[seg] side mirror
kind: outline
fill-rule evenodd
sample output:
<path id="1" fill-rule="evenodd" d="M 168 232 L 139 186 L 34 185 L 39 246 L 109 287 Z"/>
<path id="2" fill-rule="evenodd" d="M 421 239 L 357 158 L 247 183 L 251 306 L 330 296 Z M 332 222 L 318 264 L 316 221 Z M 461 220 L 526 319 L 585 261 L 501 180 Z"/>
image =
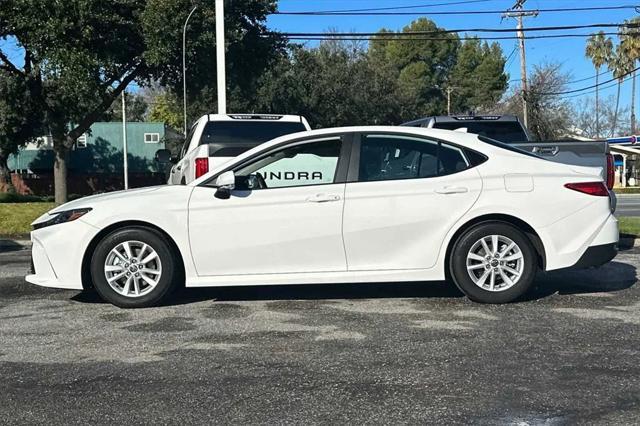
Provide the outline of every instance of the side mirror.
<path id="1" fill-rule="evenodd" d="M 233 171 L 227 171 L 218 176 L 214 184 L 217 188 L 215 195 L 216 198 L 223 199 L 229 199 L 231 195 L 231 191 L 235 188 L 235 175 Z"/>
<path id="2" fill-rule="evenodd" d="M 171 151 L 167 149 L 158 149 L 155 154 L 155 161 L 156 161 L 161 164 L 165 164 L 171 162 L 172 154 L 171 156 Z"/>

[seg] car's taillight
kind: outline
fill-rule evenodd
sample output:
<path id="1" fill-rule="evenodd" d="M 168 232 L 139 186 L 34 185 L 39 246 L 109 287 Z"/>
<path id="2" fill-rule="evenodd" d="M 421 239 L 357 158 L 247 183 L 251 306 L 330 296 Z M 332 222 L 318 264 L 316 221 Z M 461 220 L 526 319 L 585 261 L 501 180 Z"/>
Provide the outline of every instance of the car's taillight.
<path id="1" fill-rule="evenodd" d="M 614 158 L 612 154 L 607 154 L 606 157 L 607 162 L 606 163 L 606 185 L 609 190 L 613 189 L 614 185 L 615 177 L 615 173 Z"/>
<path id="2" fill-rule="evenodd" d="M 196 158 L 195 161 L 195 177 L 196 179 L 202 176 L 208 172 L 209 170 L 209 159 L 207 158 Z"/>
<path id="3" fill-rule="evenodd" d="M 610 196 L 607 188 L 603 182 L 581 182 L 579 183 L 568 183 L 564 185 L 566 188 L 583 193 L 590 195 L 597 196 Z"/>

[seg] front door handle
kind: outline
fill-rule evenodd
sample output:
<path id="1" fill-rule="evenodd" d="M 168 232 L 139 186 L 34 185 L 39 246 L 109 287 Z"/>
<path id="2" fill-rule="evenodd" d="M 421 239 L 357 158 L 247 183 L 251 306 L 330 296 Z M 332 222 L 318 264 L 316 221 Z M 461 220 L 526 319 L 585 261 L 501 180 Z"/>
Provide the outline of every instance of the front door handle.
<path id="1" fill-rule="evenodd" d="M 442 188 L 436 189 L 435 192 L 439 194 L 455 194 L 466 193 L 468 192 L 468 188 L 464 187 L 444 187 Z"/>
<path id="2" fill-rule="evenodd" d="M 311 202 L 320 203 L 327 202 L 338 201 L 342 198 L 338 195 L 334 195 L 328 194 L 319 193 L 321 194 L 316 194 L 311 196 L 306 199 L 306 201 Z"/>

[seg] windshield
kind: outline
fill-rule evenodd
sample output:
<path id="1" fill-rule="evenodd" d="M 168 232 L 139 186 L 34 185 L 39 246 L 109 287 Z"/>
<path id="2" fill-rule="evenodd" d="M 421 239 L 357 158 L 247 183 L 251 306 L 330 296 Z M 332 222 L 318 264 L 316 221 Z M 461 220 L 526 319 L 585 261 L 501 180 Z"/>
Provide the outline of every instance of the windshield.
<path id="1" fill-rule="evenodd" d="M 200 145 L 213 143 L 226 144 L 235 144 L 240 143 L 244 144 L 251 143 L 259 144 L 281 136 L 307 130 L 302 122 L 256 121 L 239 120 L 237 121 L 211 121 L 206 124 L 200 141 Z"/>
<path id="2" fill-rule="evenodd" d="M 505 121 L 468 121 L 470 122 L 461 121 L 459 122 L 438 122 L 434 123 L 434 128 L 450 130 L 454 130 L 462 128 L 466 128 L 468 133 L 476 134 L 506 143 L 528 142 L 528 138 L 521 125 L 515 121 L 503 122 Z"/>

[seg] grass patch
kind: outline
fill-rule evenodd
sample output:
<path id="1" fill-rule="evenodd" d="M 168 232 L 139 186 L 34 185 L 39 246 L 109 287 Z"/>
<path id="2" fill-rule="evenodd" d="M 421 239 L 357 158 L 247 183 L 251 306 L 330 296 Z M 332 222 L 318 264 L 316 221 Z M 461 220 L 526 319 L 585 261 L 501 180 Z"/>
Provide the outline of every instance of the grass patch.
<path id="1" fill-rule="evenodd" d="M 613 191 L 617 194 L 640 194 L 640 187 L 626 187 L 622 188 L 614 188 Z"/>
<path id="2" fill-rule="evenodd" d="M 7 237 L 12 238 L 27 236 L 31 230 L 30 224 L 39 216 L 55 207 L 55 203 L 37 202 L 22 202 L 20 203 L 0 203 L 0 237 Z"/>
<path id="3" fill-rule="evenodd" d="M 621 235 L 636 236 L 640 236 L 640 217 L 618 217 L 620 233 Z"/>

